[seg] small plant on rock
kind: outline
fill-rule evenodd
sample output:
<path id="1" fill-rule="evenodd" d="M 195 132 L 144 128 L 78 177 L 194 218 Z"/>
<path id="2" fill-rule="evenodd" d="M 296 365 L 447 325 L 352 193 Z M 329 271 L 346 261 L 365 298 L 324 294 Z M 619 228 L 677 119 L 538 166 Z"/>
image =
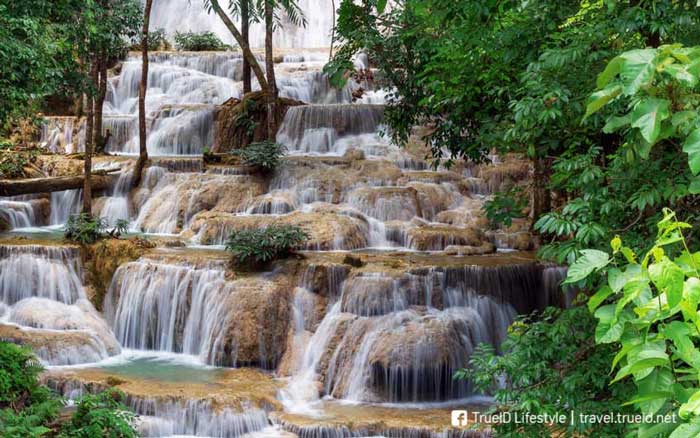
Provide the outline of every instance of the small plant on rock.
<path id="1" fill-rule="evenodd" d="M 122 219 L 118 220 L 112 230 L 108 229 L 106 219 L 98 217 L 94 217 L 84 213 L 76 215 L 71 215 L 66 224 L 64 234 L 67 239 L 84 245 L 88 245 L 94 243 L 102 238 L 109 237 L 117 238 L 126 233 L 128 229 L 128 221 Z"/>
<path id="2" fill-rule="evenodd" d="M 226 245 L 226 249 L 233 254 L 233 265 L 253 268 L 263 266 L 271 261 L 287 257 L 296 249 L 300 247 L 309 237 L 307 233 L 298 226 L 286 225 L 271 225 L 264 228 L 238 231 L 231 234 Z"/>
<path id="3" fill-rule="evenodd" d="M 245 149 L 236 150 L 234 153 L 240 156 L 245 165 L 253 166 L 259 169 L 263 172 L 270 172 L 277 168 L 286 150 L 284 146 L 274 142 L 266 141 L 249 144 Z"/>

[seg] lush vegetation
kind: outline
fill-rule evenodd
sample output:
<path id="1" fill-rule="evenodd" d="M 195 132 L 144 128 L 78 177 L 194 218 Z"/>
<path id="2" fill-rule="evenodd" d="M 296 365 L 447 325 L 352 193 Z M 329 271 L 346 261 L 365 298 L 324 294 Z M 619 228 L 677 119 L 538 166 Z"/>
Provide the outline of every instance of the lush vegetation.
<path id="1" fill-rule="evenodd" d="M 65 226 L 64 233 L 65 238 L 83 245 L 88 245 L 106 237 L 113 237 L 117 238 L 128 231 L 128 221 L 122 219 L 118 220 L 113 228 L 109 229 L 106 218 L 95 217 L 84 213 L 69 216 Z"/>
<path id="2" fill-rule="evenodd" d="M 264 172 L 270 172 L 277 168 L 281 161 L 282 157 L 286 151 L 285 147 L 275 142 L 266 141 L 249 144 L 244 148 L 233 152 L 240 156 L 244 164 L 255 167 Z"/>
<path id="3" fill-rule="evenodd" d="M 700 372 L 700 350 L 697 346 L 700 341 L 700 313 L 698 309 L 700 302 L 700 252 L 691 252 L 683 232 L 692 229 L 689 224 L 678 220 L 674 212 L 665 209 L 663 219 L 658 223 L 656 239 L 652 247 L 639 255 L 617 236 L 610 243 L 611 253 L 593 249 L 585 250 L 569 270 L 567 283 L 579 284 L 587 283 L 598 289 L 588 300 L 588 308 L 598 320 L 595 330 L 595 343 L 612 347 L 616 353 L 611 365 L 615 372 L 612 386 L 623 386 L 633 382 L 635 390 L 625 400 L 626 404 L 633 405 L 645 415 L 665 416 L 673 421 L 658 421 L 638 426 L 640 436 L 694 437 L 700 435 L 700 384 L 697 377 Z"/>
<path id="4" fill-rule="evenodd" d="M 581 415 L 600 415 L 609 413 L 625 415 L 633 414 L 633 408 L 622 405 L 633 392 L 629 384 L 609 386 L 612 379 L 608 372 L 616 351 L 609 345 L 597 346 L 591 335 L 596 321 L 584 306 L 568 311 L 551 308 L 540 314 L 520 318 L 511 326 L 507 339 L 500 348 L 507 354 L 500 355 L 489 345 L 480 345 L 470 359 L 471 369 L 458 372 L 457 378 L 471 378 L 478 390 L 493 393 L 497 403 L 491 409 L 490 414 L 503 414 L 565 415 L 565 421 L 551 424 L 518 424 L 514 421 L 504 421 L 494 426 L 500 437 L 596 436 L 613 438 L 623 436 L 626 426 L 624 422 L 603 424 L 591 422 Z"/>
<path id="5" fill-rule="evenodd" d="M 270 225 L 264 228 L 236 231 L 231 234 L 226 244 L 226 249 L 232 253 L 233 263 L 238 266 L 251 268 L 262 267 L 274 260 L 288 257 L 296 249 L 302 246 L 308 238 L 307 233 L 299 227 L 290 225 Z"/>
<path id="6" fill-rule="evenodd" d="M 124 395 L 116 391 L 107 391 L 97 395 L 86 396 L 77 402 L 77 407 L 66 422 L 57 421 L 60 411 L 65 405 L 64 400 L 56 396 L 47 388 L 39 384 L 38 377 L 42 368 L 29 349 L 6 342 L 0 342 L 0 435 L 7 438 L 36 438 L 46 436 L 56 436 L 60 438 L 86 438 L 91 437 L 120 438 L 130 438 L 138 436 L 132 425 L 133 417 L 120 402 Z"/>
<path id="7" fill-rule="evenodd" d="M 230 50 L 231 47 L 223 43 L 217 35 L 212 32 L 193 32 L 189 31 L 184 33 L 176 32 L 174 38 L 175 46 L 178 50 L 187 51 L 219 51 Z"/>

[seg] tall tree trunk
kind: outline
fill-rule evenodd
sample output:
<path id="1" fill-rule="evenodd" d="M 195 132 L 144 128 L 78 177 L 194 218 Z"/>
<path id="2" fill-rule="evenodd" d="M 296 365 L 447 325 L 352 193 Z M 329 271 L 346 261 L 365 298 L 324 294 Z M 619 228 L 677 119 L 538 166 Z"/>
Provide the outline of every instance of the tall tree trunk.
<path id="1" fill-rule="evenodd" d="M 533 180 L 533 192 L 532 213 L 533 224 L 545 213 L 549 211 L 551 207 L 551 195 L 548 188 L 549 178 L 548 178 L 546 166 L 543 158 L 537 156 L 533 158 L 534 171 Z"/>
<path id="2" fill-rule="evenodd" d="M 147 144 L 145 102 L 147 90 L 148 74 L 149 61 L 148 60 L 148 42 L 149 26 L 152 3 L 152 0 L 146 0 L 142 32 L 141 48 L 142 56 L 142 72 L 139 90 L 138 109 L 139 107 L 139 158 L 138 158 L 132 181 L 132 186 L 136 186 L 140 183 L 144 167 L 148 159 Z"/>
<path id="3" fill-rule="evenodd" d="M 242 38 L 245 43 L 249 45 L 250 6 L 249 0 L 242 0 L 241 7 L 241 28 Z M 251 76 L 251 68 L 250 63 L 245 56 L 243 59 L 243 93 L 245 94 L 252 91 Z"/>
<path id="4" fill-rule="evenodd" d="M 82 212 L 89 215 L 92 215 L 92 199 L 91 184 L 92 152 L 94 141 L 94 125 L 95 101 L 92 90 L 86 94 L 86 124 L 85 141 L 84 164 L 83 204 Z M 98 76 L 98 60 L 94 57 L 91 61 L 90 74 L 90 85 L 94 87 L 97 86 Z"/>
<path id="5" fill-rule="evenodd" d="M 235 25 L 224 11 L 219 4 L 218 0 L 210 0 L 211 6 L 231 33 L 241 48 L 245 60 L 247 60 L 257 79 L 263 92 L 268 92 L 268 84 L 263 71 L 252 52 L 248 43 L 244 40 L 242 35 L 238 30 Z"/>
<path id="6" fill-rule="evenodd" d="M 94 139 L 95 151 L 99 152 L 103 152 L 106 145 L 106 138 L 103 132 L 103 109 L 107 88 L 107 66 L 108 62 L 106 53 L 103 51 L 100 56 L 98 64 L 98 72 L 99 76 L 98 83 L 98 92 L 95 103 L 94 130 Z"/>
<path id="7" fill-rule="evenodd" d="M 276 102 L 278 94 L 274 70 L 273 51 L 273 32 L 274 26 L 273 5 L 272 0 L 265 0 L 264 6 L 265 24 L 266 28 L 265 39 L 265 58 L 268 86 L 268 92 L 266 93 L 267 111 L 267 137 L 268 141 L 274 141 L 276 134 Z"/>
<path id="8" fill-rule="evenodd" d="M 336 13 L 335 0 L 331 0 L 333 18 L 332 27 L 332 32 L 331 37 L 330 48 L 329 59 L 333 59 L 334 44 L 335 40 L 336 22 Z"/>

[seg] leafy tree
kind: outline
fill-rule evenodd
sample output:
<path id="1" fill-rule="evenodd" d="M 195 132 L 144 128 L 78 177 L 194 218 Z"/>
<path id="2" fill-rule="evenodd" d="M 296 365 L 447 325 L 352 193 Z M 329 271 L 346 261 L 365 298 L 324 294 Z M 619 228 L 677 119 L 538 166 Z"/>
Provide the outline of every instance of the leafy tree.
<path id="1" fill-rule="evenodd" d="M 613 370 L 617 370 L 611 383 L 618 385 L 633 382 L 636 390 L 626 401 L 645 415 L 666 415 L 668 420 L 638 425 L 639 436 L 695 437 L 700 433 L 700 385 L 697 378 L 700 368 L 700 333 L 698 329 L 698 306 L 700 302 L 700 252 L 691 252 L 683 235 L 692 226 L 678 220 L 674 212 L 665 208 L 653 246 L 639 255 L 618 237 L 611 240 L 612 254 L 594 249 L 584 250 L 581 257 L 571 266 L 566 283 L 590 284 L 597 291 L 588 300 L 588 307 L 598 320 L 594 339 L 598 344 L 613 346 L 617 352 L 612 363 Z"/>
<path id="2" fill-rule="evenodd" d="M 185 33 L 176 32 L 174 39 L 175 39 L 175 45 L 178 50 L 189 51 L 221 51 L 230 49 L 230 47 L 222 42 L 216 34 L 206 31 L 208 32 L 183 32 Z"/>
<path id="3" fill-rule="evenodd" d="M 632 395 L 632 384 L 610 385 L 609 365 L 616 354 L 613 346 L 596 344 L 593 338 L 595 320 L 584 306 L 566 310 L 547 308 L 542 314 L 521 317 L 511 326 L 507 338 L 497 353 L 491 345 L 481 344 L 470 358 L 470 368 L 457 373 L 456 378 L 471 378 L 477 390 L 493 393 L 496 402 L 489 410 L 489 414 L 503 414 L 565 415 L 566 421 L 552 424 L 504 422 L 492 425 L 498 437 L 504 438 L 566 436 L 623 437 L 626 429 L 624 422 L 596 424 L 583 420 L 580 415 L 631 414 L 633 409 L 622 404 Z"/>

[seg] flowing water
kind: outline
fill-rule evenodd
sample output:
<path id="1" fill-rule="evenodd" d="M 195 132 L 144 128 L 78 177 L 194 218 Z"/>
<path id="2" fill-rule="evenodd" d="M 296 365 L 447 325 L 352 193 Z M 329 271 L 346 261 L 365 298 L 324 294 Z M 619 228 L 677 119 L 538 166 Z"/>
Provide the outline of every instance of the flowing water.
<path id="1" fill-rule="evenodd" d="M 276 139 L 288 149 L 282 165 L 266 180 L 243 166 L 205 165 L 200 155 L 214 142 L 216 106 L 242 93 L 240 54 L 234 52 L 200 53 L 169 52 L 151 53 L 147 101 L 149 164 L 138 188 L 131 189 L 133 159 L 98 164 L 95 168 L 122 168 L 115 185 L 94 199 L 94 212 L 114 227 L 119 219 L 128 221 L 130 230 L 190 248 L 159 248 L 115 266 L 97 311 L 80 249 L 70 246 L 27 242 L 0 244 L 0 338 L 30 344 L 50 369 L 45 382 L 71 399 L 115 384 L 127 391 L 127 404 L 139 414 L 138 427 L 143 436 L 296 437 L 404 436 L 409 437 L 477 437 L 489 434 L 449 429 L 449 406 L 463 406 L 474 394 L 470 382 L 451 379 L 481 342 L 498 348 L 516 314 L 570 302 L 558 294 L 564 270 L 534 263 L 530 254 L 495 254 L 473 258 L 460 255 L 531 248 L 530 236 L 523 229 L 484 232 L 483 201 L 508 180 L 508 174 L 468 165 L 433 169 L 424 148 L 398 148 L 386 138 L 383 120 L 386 91 L 352 81 L 342 90 L 334 90 L 321 70 L 328 52 L 308 49 L 328 46 L 333 18 L 329 3 L 316 0 L 302 0 L 310 26 L 305 31 L 287 26 L 275 36 L 277 47 L 287 48 L 276 67 L 281 95 L 309 103 L 288 109 Z M 262 273 L 231 273 L 221 246 L 233 231 L 262 227 L 274 223 L 299 225 L 309 232 L 305 255 Z M 109 82 L 103 123 L 110 136 L 106 151 L 131 158 L 138 153 L 137 99 L 141 64 L 137 55 L 129 55 Z M 81 207 L 82 191 L 73 191 L 0 199 L 0 218 L 13 229 L 61 225 Z M 153 28 L 166 27 L 168 32 L 209 29 L 230 40 L 219 21 L 194 2 L 179 0 L 154 5 Z M 47 117 L 41 135 L 43 146 L 51 152 L 70 153 L 84 149 L 84 122 L 74 117 Z M 444 409 L 444 421 L 430 427 L 413 425 L 410 417 L 427 416 L 431 409 Z M 356 423 L 371 410 L 396 421 Z M 255 26 L 253 46 L 262 44 Z M 358 57 L 358 67 L 367 68 L 367 59 Z"/>

